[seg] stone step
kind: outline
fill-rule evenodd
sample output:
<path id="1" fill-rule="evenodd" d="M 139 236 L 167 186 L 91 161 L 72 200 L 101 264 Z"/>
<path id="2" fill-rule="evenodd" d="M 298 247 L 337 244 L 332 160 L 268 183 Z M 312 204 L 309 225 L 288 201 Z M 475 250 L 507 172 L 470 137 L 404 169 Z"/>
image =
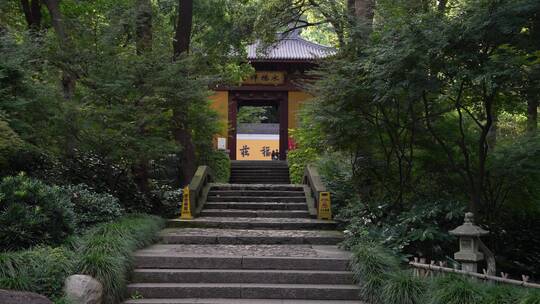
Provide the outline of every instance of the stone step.
<path id="1" fill-rule="evenodd" d="M 294 191 L 272 190 L 211 190 L 209 193 L 210 196 L 286 196 L 305 197 L 304 191 Z"/>
<path id="2" fill-rule="evenodd" d="M 285 180 L 285 181 L 289 180 L 289 176 L 287 175 L 272 174 L 268 174 L 264 173 L 266 174 L 233 174 L 230 176 L 230 180 L 236 180 L 240 181 L 243 180 L 255 180 L 262 181 L 271 180 L 269 181 L 278 180 Z"/>
<path id="3" fill-rule="evenodd" d="M 278 218 L 309 218 L 310 216 L 307 210 L 247 210 L 221 209 L 205 209 L 201 211 L 200 216 L 209 217 L 249 217 Z"/>
<path id="4" fill-rule="evenodd" d="M 312 270 L 347 271 L 350 257 L 350 253 L 340 250 L 335 246 L 321 245 L 214 245 L 158 244 L 138 251 L 134 255 L 134 262 L 135 268 L 186 269 L 238 269 L 281 270 Z"/>
<path id="5" fill-rule="evenodd" d="M 361 301 L 341 300 L 306 300 L 276 299 L 244 299 L 232 298 L 228 299 L 218 298 L 207 298 L 203 299 L 199 298 L 188 298 L 184 299 L 131 299 L 124 302 L 124 304 L 367 304 Z"/>
<path id="6" fill-rule="evenodd" d="M 201 217 L 190 220 L 174 219 L 168 221 L 168 228 L 184 228 L 188 227 L 193 228 L 214 228 L 237 229 L 266 229 L 289 230 L 302 230 L 306 229 L 329 230 L 336 230 L 336 222 L 332 221 L 303 218 L 251 218 L 241 217 L 237 218 L 223 217 Z"/>
<path id="7" fill-rule="evenodd" d="M 248 172 L 289 172 L 289 169 L 286 167 L 267 167 L 263 168 L 259 167 L 233 167 L 232 169 L 231 167 L 231 172 L 239 172 L 243 171 Z"/>
<path id="8" fill-rule="evenodd" d="M 255 210 L 307 210 L 307 203 L 298 203 L 260 202 L 209 202 L 204 205 L 204 208 L 213 209 L 232 209 Z"/>
<path id="9" fill-rule="evenodd" d="M 207 198 L 207 202 L 305 202 L 307 198 L 303 197 L 279 196 L 253 196 L 249 197 L 245 196 L 219 196 L 209 195 Z"/>
<path id="10" fill-rule="evenodd" d="M 220 184 L 216 183 L 212 185 L 211 190 L 251 190 L 255 191 L 262 190 L 275 191 L 273 190 L 284 191 L 304 191 L 303 185 L 279 184 L 280 185 L 272 184 Z"/>
<path id="11" fill-rule="evenodd" d="M 211 297 L 252 299 L 262 298 L 285 299 L 306 299 L 329 300 L 355 300 L 359 299 L 359 287 L 355 285 L 334 285 L 312 284 L 237 284 L 231 283 L 225 284 L 221 283 L 217 284 L 211 283 L 137 283 L 128 285 L 128 293 L 140 295 L 144 298 L 213 298 Z"/>
<path id="12" fill-rule="evenodd" d="M 256 230 L 236 229 L 184 228 L 182 229 L 171 228 L 163 230 L 160 234 L 162 242 L 166 244 L 301 244 L 324 245 L 335 245 L 343 241 L 344 237 L 342 233 L 337 231 L 325 230 Z"/>
<path id="13" fill-rule="evenodd" d="M 124 304 L 367 304 L 364 302 L 359 301 L 341 300 L 302 300 L 280 299 L 217 299 L 215 298 L 211 299 L 189 298 L 187 299 L 133 299 L 125 301 Z"/>
<path id="14" fill-rule="evenodd" d="M 317 271 L 295 270 L 276 270 L 212 269 L 135 269 L 132 274 L 132 282 L 135 283 L 247 283 L 251 284 L 264 282 L 266 284 L 350 284 L 354 281 L 352 272 L 344 271 Z"/>
<path id="15" fill-rule="evenodd" d="M 289 179 L 289 175 L 287 174 L 275 174 L 267 173 L 245 174 L 241 173 L 237 174 L 238 173 L 234 173 L 230 175 L 230 179 L 236 179 L 240 180 L 247 179 L 255 179 L 263 181 L 266 180 L 271 180 L 278 179 L 282 180 L 285 179 Z"/>
<path id="16" fill-rule="evenodd" d="M 252 180 L 254 181 L 248 181 L 244 180 L 240 181 L 231 180 L 231 182 L 241 182 L 243 184 L 260 184 L 263 182 L 261 181 Z M 283 184 L 286 182 L 282 180 L 278 180 L 280 181 L 264 181 L 265 184 L 274 184 L 278 185 Z"/>
<path id="17" fill-rule="evenodd" d="M 231 176 L 284 176 L 288 177 L 289 176 L 289 172 L 284 170 L 282 171 L 278 171 L 270 170 L 266 171 L 244 170 L 234 170 L 232 171 L 231 172 Z"/>
<path id="18" fill-rule="evenodd" d="M 231 183 L 246 184 L 259 184 L 263 183 L 270 184 L 282 184 L 287 183 L 290 181 L 288 179 L 284 178 L 264 178 L 264 179 L 252 177 L 231 177 L 230 181 Z"/>
<path id="19" fill-rule="evenodd" d="M 267 161 L 263 160 L 264 161 L 256 160 L 232 160 L 231 163 L 231 167 L 242 166 L 255 166 L 259 167 L 270 166 L 288 166 L 288 164 L 286 161 L 278 160 Z"/>

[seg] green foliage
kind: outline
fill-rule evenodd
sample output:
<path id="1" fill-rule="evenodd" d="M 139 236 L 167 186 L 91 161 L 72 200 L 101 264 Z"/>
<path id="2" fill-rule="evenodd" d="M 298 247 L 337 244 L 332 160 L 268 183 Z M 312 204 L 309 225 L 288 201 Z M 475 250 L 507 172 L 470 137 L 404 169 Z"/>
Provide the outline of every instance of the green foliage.
<path id="1" fill-rule="evenodd" d="M 228 183 L 230 176 L 230 169 L 231 163 L 228 154 L 224 152 L 220 151 L 212 151 L 204 163 L 208 165 L 214 172 L 216 176 L 216 182 Z"/>
<path id="2" fill-rule="evenodd" d="M 32 179 L 24 175 L 20 175 L 3 178 L 0 184 L 0 247 L 4 250 L 11 250 L 25 248 L 39 244 L 57 245 L 62 243 L 75 230 L 75 218 L 70 198 L 58 186 L 49 186 L 38 180 Z"/>
<path id="3" fill-rule="evenodd" d="M 520 303 L 520 299 L 523 298 L 525 291 L 524 289 L 521 289 L 507 285 L 501 285 L 495 284 L 497 285 L 492 285 L 486 288 L 484 293 L 484 297 L 480 303 L 483 304 L 497 303 L 498 304 L 513 304 Z"/>
<path id="4" fill-rule="evenodd" d="M 375 304 L 424 304 L 428 303 L 435 304 L 505 304 L 538 303 L 538 292 L 534 289 L 527 289 L 510 285 L 502 285 L 495 283 L 490 284 L 474 279 L 459 275 L 436 274 L 434 279 L 414 276 L 411 270 L 402 270 L 397 256 L 378 242 L 371 240 L 369 236 L 365 236 L 362 241 L 358 242 L 352 249 L 351 268 L 354 273 L 355 279 L 361 286 L 361 296 L 365 300 Z"/>
<path id="5" fill-rule="evenodd" d="M 76 152 L 75 154 L 62 159 L 56 174 L 59 177 L 54 182 L 65 184 L 85 184 L 101 193 L 108 193 L 118 199 L 124 209 L 129 212 L 135 212 L 150 211 L 153 205 L 153 201 L 138 189 L 133 176 L 128 168 L 129 164 L 124 162 L 115 162 L 108 158 L 93 152 Z"/>
<path id="6" fill-rule="evenodd" d="M 20 148 L 23 144 L 23 141 L 19 137 L 9 126 L 6 122 L 2 120 L 0 114 L 0 172 L 4 171 L 9 161 L 13 156 Z"/>
<path id="7" fill-rule="evenodd" d="M 128 215 L 114 222 L 102 224 L 91 230 L 82 238 L 80 248 L 78 248 L 78 257 L 75 270 L 79 273 L 91 275 L 103 284 L 105 296 L 105 303 L 116 303 L 122 299 L 125 295 L 128 276 L 132 266 L 132 259 L 131 255 L 135 250 L 149 245 L 157 240 L 159 230 L 163 229 L 164 223 L 162 219 L 154 216 L 140 215 Z"/>
<path id="8" fill-rule="evenodd" d="M 412 276 L 409 271 L 400 271 L 391 274 L 385 284 L 382 290 L 382 294 L 381 298 L 383 299 L 382 303 L 403 304 L 420 304 L 425 302 L 423 300 L 428 289 L 428 285 L 427 282 L 417 277 Z"/>
<path id="9" fill-rule="evenodd" d="M 312 163 L 316 158 L 317 154 L 315 150 L 311 148 L 297 148 L 299 149 L 290 150 L 287 155 L 287 159 L 288 163 L 291 182 L 297 184 L 301 184 L 303 179 L 305 169 L 307 165 Z"/>
<path id="10" fill-rule="evenodd" d="M 109 194 L 95 192 L 83 183 L 78 185 L 62 187 L 70 197 L 72 203 L 77 225 L 76 226 L 78 231 L 82 231 L 99 223 L 112 221 L 123 215 L 124 211 L 120 205 L 118 199 Z"/>
<path id="11" fill-rule="evenodd" d="M 161 218 L 147 215 L 129 215 L 120 218 L 113 222 L 100 224 L 87 231 L 80 239 L 69 240 L 71 244 L 61 247 L 38 247 L 28 250 L 0 253 L 0 288 L 22 290 L 43 294 L 60 303 L 64 303 L 62 290 L 65 279 L 70 275 L 79 273 L 91 275 L 104 284 L 106 303 L 116 303 L 124 296 L 126 281 L 131 270 L 132 254 L 136 249 L 149 245 L 157 239 L 159 230 L 163 228 L 164 222 Z"/>
<path id="12" fill-rule="evenodd" d="M 239 109 L 237 116 L 237 123 L 279 123 L 279 113 L 277 112 L 277 108 L 270 106 L 244 106 Z"/>
<path id="13" fill-rule="evenodd" d="M 481 302 L 483 295 L 483 290 L 478 285 L 478 283 L 466 278 L 458 276 L 444 276 L 439 278 L 434 282 L 434 286 L 431 288 L 430 301 L 431 304 L 475 304 Z"/>
<path id="14" fill-rule="evenodd" d="M 399 260 L 386 249 L 379 244 L 372 242 L 362 242 L 351 249 L 353 253 L 351 264 L 355 279 L 361 286 L 361 293 L 363 298 L 371 302 L 379 303 L 381 300 L 381 289 L 388 278 L 388 273 L 393 273 L 399 270 Z"/>
<path id="15" fill-rule="evenodd" d="M 300 184 L 302 181 L 305 169 L 308 164 L 314 164 L 316 161 L 321 150 L 317 144 L 318 136 L 307 125 L 308 121 L 301 120 L 303 127 L 295 130 L 290 130 L 291 137 L 293 138 L 297 145 L 296 149 L 290 150 L 287 155 L 290 174 L 290 179 L 292 183 Z"/>
<path id="16" fill-rule="evenodd" d="M 537 289 L 535 290 L 530 290 L 527 294 L 519 303 L 520 304 L 539 304 L 540 302 L 540 293 Z"/>
<path id="17" fill-rule="evenodd" d="M 37 247 L 30 250 L 15 252 L 8 252 L 0 253 L 0 289 L 6 289 L 21 290 L 35 292 L 46 296 L 52 299 L 56 299 L 62 296 L 62 290 L 64 281 L 69 275 L 73 274 L 74 268 L 75 253 L 63 247 Z"/>

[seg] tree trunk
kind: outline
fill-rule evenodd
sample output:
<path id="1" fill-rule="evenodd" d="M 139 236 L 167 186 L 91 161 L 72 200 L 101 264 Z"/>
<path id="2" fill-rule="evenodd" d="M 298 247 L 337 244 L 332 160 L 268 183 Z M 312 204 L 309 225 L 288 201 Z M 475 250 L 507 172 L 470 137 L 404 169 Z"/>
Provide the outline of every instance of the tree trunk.
<path id="1" fill-rule="evenodd" d="M 138 55 L 142 55 L 152 50 L 152 41 L 153 37 L 152 32 L 152 6 L 150 0 L 136 0 L 136 17 L 135 21 L 136 27 L 136 50 Z M 144 156 L 135 161 L 135 164 L 131 167 L 135 182 L 140 192 L 146 195 L 149 195 L 151 189 L 149 181 L 150 175 L 148 165 L 148 161 Z M 144 138 L 147 130 L 144 124 L 140 122 L 140 126 L 138 129 L 138 135 L 142 138 Z M 136 87 L 141 87 L 144 85 L 145 81 L 144 77 L 140 77 L 136 83 Z"/>
<path id="2" fill-rule="evenodd" d="M 529 99 L 527 103 L 527 132 L 533 134 L 537 131 L 538 127 L 538 110 L 539 102 L 533 97 L 529 97 Z"/>
<path id="3" fill-rule="evenodd" d="M 139 191 L 144 194 L 149 194 L 150 192 L 150 188 L 148 180 L 149 180 L 149 176 L 148 163 L 146 160 L 140 160 L 138 163 L 133 165 L 132 168 L 133 177 Z"/>
<path id="4" fill-rule="evenodd" d="M 29 29 L 32 33 L 38 33 L 41 29 L 41 22 L 42 18 L 41 9 L 41 0 L 31 0 L 31 2 L 28 0 L 21 0 L 22 9 Z"/>
<path id="5" fill-rule="evenodd" d="M 150 0 L 137 0 L 136 3 L 136 35 L 137 38 L 136 43 L 137 54 L 141 55 L 141 54 L 152 49 L 152 8 Z"/>
<path id="6" fill-rule="evenodd" d="M 374 14 L 375 0 L 355 0 L 354 7 L 355 15 L 362 23 L 371 27 L 372 25 Z"/>
<path id="7" fill-rule="evenodd" d="M 72 52 L 71 48 L 72 46 L 66 31 L 65 26 L 59 4 L 60 0 L 41 0 L 47 8 L 50 15 L 52 24 L 60 43 L 60 48 L 64 54 L 64 58 L 71 58 L 67 54 Z M 78 131 L 76 126 L 77 114 L 75 110 L 70 110 L 66 116 L 66 121 L 68 125 L 68 129 L 66 139 L 66 154 L 71 157 L 75 154 Z M 63 67 L 62 74 L 61 85 L 64 99 L 69 102 L 73 101 L 75 91 L 77 76 L 67 69 Z M 64 66 L 69 66 L 70 62 L 66 62 Z"/>
<path id="8" fill-rule="evenodd" d="M 196 158 L 194 145 L 192 139 L 191 131 L 188 124 L 188 114 L 189 104 L 184 101 L 179 101 L 180 104 L 175 107 L 173 111 L 173 132 L 175 140 L 182 146 L 182 151 L 180 156 L 181 174 L 180 181 L 183 186 L 189 183 L 196 169 Z M 176 60 L 182 54 L 187 54 L 189 51 L 193 17 L 193 0 L 179 0 L 179 11 L 175 36 L 173 44 L 173 59 Z"/>
<path id="9" fill-rule="evenodd" d="M 486 138 L 489 149 L 489 150 L 493 151 L 495 148 L 497 143 L 498 123 L 498 113 L 494 112 L 492 116 L 493 121 L 491 126 L 488 132 L 487 138 Z"/>
<path id="10" fill-rule="evenodd" d="M 444 14 L 446 10 L 448 0 L 439 0 L 438 2 L 438 6 L 437 8 L 439 13 Z"/>
<path id="11" fill-rule="evenodd" d="M 51 17 L 52 24 L 55 31 L 60 42 L 60 45 L 63 52 L 66 53 L 70 51 L 70 41 L 68 36 L 66 32 L 62 14 L 61 15 L 59 4 L 59 0 L 42 0 L 46 6 L 48 10 Z M 64 68 L 61 82 L 64 96 L 65 100 L 69 100 L 73 99 L 77 77 Z"/>
<path id="12" fill-rule="evenodd" d="M 375 0 L 347 0 L 347 11 L 348 9 L 351 31 L 351 36 L 353 41 L 356 41 L 361 43 L 367 39 L 372 31 L 373 23 Z"/>
<path id="13" fill-rule="evenodd" d="M 192 27 L 193 17 L 193 0 L 179 0 L 179 13 L 176 27 L 176 31 L 173 44 L 174 58 L 176 59 L 180 54 L 189 52 L 190 43 Z"/>

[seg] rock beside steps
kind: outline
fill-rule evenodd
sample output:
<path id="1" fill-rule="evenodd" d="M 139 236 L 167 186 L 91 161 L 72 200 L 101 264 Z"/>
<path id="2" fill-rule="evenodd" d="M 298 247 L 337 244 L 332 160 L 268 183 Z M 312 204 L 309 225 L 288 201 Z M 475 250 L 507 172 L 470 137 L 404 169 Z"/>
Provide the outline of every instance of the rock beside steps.
<path id="1" fill-rule="evenodd" d="M 135 257 L 136 268 L 133 273 L 131 283 L 128 287 L 131 297 L 125 304 L 202 304 L 293 304 L 348 304 L 359 303 L 359 287 L 353 283 L 353 276 L 349 269 L 350 254 L 335 246 L 344 239 L 342 233 L 335 230 L 335 222 L 318 220 L 309 218 L 303 187 L 285 184 L 220 184 L 212 187 L 200 217 L 190 221 L 177 219 L 169 221 L 168 228 L 161 232 L 161 243 L 136 252 Z"/>

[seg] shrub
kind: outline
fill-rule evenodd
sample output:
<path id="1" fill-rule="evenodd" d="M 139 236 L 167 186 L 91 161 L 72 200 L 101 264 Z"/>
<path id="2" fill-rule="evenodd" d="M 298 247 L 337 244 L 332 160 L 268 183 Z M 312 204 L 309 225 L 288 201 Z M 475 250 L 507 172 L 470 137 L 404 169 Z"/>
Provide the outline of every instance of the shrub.
<path id="1" fill-rule="evenodd" d="M 500 304 L 517 304 L 523 296 L 524 289 L 510 286 L 508 285 L 500 285 L 496 284 L 498 285 L 493 285 L 489 287 L 485 290 L 484 297 L 480 304 L 491 304 L 495 303 Z"/>
<path id="2" fill-rule="evenodd" d="M 365 300 L 376 303 L 381 303 L 381 296 L 380 292 L 386 281 L 389 273 L 393 273 L 399 271 L 399 260 L 379 244 L 372 242 L 366 242 L 352 247 L 353 257 L 351 261 L 355 279 L 361 286 L 361 293 Z"/>
<path id="3" fill-rule="evenodd" d="M 298 184 L 302 183 L 304 172 L 307 165 L 312 162 L 315 161 L 317 154 L 316 150 L 312 148 L 297 148 L 289 151 L 287 155 L 287 159 L 289 167 L 289 171 L 291 183 Z"/>
<path id="4" fill-rule="evenodd" d="M 230 165 L 231 163 L 229 157 L 225 152 L 219 151 L 213 151 L 209 156 L 207 161 L 207 165 L 213 170 L 216 176 L 216 182 L 228 182 L 230 177 Z"/>
<path id="5" fill-rule="evenodd" d="M 484 294 L 481 286 L 476 282 L 470 279 L 460 276 L 448 275 L 444 275 L 435 280 L 431 289 L 430 300 L 431 298 L 430 304 L 476 304 L 480 303 L 484 297 Z"/>
<path id="6" fill-rule="evenodd" d="M 6 121 L 2 120 L 1 113 L 0 111 L 0 172 L 5 171 L 8 162 L 23 144 L 23 142 L 15 132 L 11 129 Z"/>
<path id="7" fill-rule="evenodd" d="M 427 283 L 423 280 L 417 277 L 412 276 L 410 272 L 406 271 L 398 271 L 390 274 L 382 289 L 382 302 L 386 304 L 418 304 L 422 303 L 427 289 Z"/>
<path id="8" fill-rule="evenodd" d="M 49 186 L 38 180 L 33 179 L 21 174 L 13 177 L 5 177 L 0 184 L 0 248 L 11 250 L 25 248 L 39 244 L 53 245 L 62 243 L 75 229 L 75 220 L 70 199 L 61 188 L 54 186 Z"/>
<path id="9" fill-rule="evenodd" d="M 56 299 L 62 296 L 62 290 L 63 284 L 66 278 L 73 273 L 73 261 L 75 257 L 73 252 L 63 247 L 54 248 L 48 247 L 38 247 L 31 250 L 16 252 L 12 252 L 0 253 L 0 289 L 10 289 L 34 292 L 45 295 L 52 299 Z"/>
<path id="10" fill-rule="evenodd" d="M 159 209 L 161 215 L 167 218 L 171 218 L 179 214 L 180 210 L 180 205 L 182 201 L 183 197 L 182 193 L 182 189 L 178 188 L 174 188 L 168 185 L 160 185 L 158 189 L 154 191 L 154 195 L 158 198 L 161 203 L 160 210 Z"/>
<path id="11" fill-rule="evenodd" d="M 73 186 L 67 186 L 63 188 L 70 197 L 72 202 L 76 219 L 78 232 L 98 223 L 111 221 L 123 215 L 124 211 L 120 204 L 118 199 L 111 195 L 106 193 L 97 193 L 93 191 L 85 184 L 81 184 Z"/>
<path id="12" fill-rule="evenodd" d="M 524 296 L 519 304 L 540 304 L 540 291 L 536 289 L 537 290 L 531 290 Z"/>
<path id="13" fill-rule="evenodd" d="M 77 151 L 73 156 L 62 158 L 62 168 L 61 175 L 63 184 L 79 184 L 83 183 L 101 193 L 108 193 L 119 199 L 122 206 L 127 212 L 148 212 L 152 209 L 154 202 L 143 194 L 139 190 L 132 176 L 129 172 L 128 166 L 124 163 L 115 163 L 103 156 L 92 152 L 81 152 Z"/>
<path id="14" fill-rule="evenodd" d="M 115 303 L 121 300 L 125 295 L 127 279 L 132 266 L 132 262 L 131 255 L 134 250 L 148 245 L 155 241 L 158 235 L 159 230 L 164 226 L 164 221 L 159 217 L 144 215 L 128 215 L 115 222 L 102 224 L 91 230 L 83 237 L 79 251 L 76 269 L 78 273 L 91 275 L 103 284 L 105 296 L 105 303 Z"/>

